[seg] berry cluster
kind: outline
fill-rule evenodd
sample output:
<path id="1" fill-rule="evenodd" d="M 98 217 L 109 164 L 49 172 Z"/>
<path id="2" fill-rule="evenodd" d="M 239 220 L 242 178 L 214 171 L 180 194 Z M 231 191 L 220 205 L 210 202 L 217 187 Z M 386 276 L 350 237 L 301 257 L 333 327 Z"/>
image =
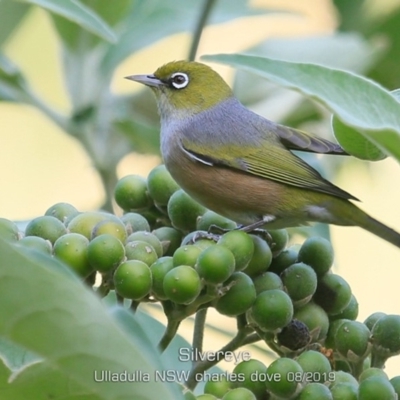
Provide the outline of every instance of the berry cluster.
<path id="1" fill-rule="evenodd" d="M 107 212 L 80 212 L 70 204 L 60 203 L 49 208 L 44 215 L 30 221 L 22 235 L 14 223 L 0 218 L 0 236 L 53 256 L 66 264 L 102 297 L 114 290 L 120 302 L 128 298 L 134 311 L 141 302 L 160 302 L 168 321 L 166 332 L 159 344 L 161 351 L 167 347 L 177 332 L 180 322 L 187 317 L 212 307 L 220 313 L 238 319 L 238 334 L 221 352 L 235 351 L 241 346 L 263 340 L 279 357 L 268 366 L 256 359 L 242 361 L 233 370 L 234 380 L 223 379 L 206 382 L 204 393 L 196 398 L 204 400 L 289 399 L 313 400 L 334 399 L 395 399 L 400 393 L 400 375 L 390 380 L 382 370 L 387 359 L 400 353 L 400 316 L 375 313 L 363 323 L 357 321 L 358 304 L 347 282 L 337 274 L 332 273 L 333 250 L 326 238 L 310 237 L 300 246 L 288 246 L 289 238 L 286 230 L 246 233 L 233 222 L 201 206 L 181 190 L 163 165 L 152 170 L 147 180 L 133 175 L 121 179 L 115 189 L 115 201 L 125 211 L 121 218 Z M 194 377 L 204 373 L 217 362 L 207 360 L 195 363 L 186 385 L 192 389 L 196 384 Z"/>

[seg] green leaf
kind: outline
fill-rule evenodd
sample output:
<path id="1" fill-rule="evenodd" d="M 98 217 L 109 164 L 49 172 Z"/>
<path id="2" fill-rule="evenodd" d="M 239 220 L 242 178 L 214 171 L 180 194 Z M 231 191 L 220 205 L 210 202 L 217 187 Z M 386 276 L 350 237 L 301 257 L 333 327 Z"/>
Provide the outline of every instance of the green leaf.
<path id="1" fill-rule="evenodd" d="M 16 65 L 9 60 L 4 54 L 0 52 L 0 100 L 11 101 L 15 102 L 20 101 L 26 101 L 26 88 L 27 88 L 25 79 L 23 75 Z"/>
<path id="2" fill-rule="evenodd" d="M 77 24 L 81 27 L 109 42 L 116 42 L 117 38 L 114 32 L 105 21 L 100 18 L 97 14 L 77 0 L 65 0 L 61 1 L 45 0 L 18 0 L 21 1 L 39 6 L 54 14 L 61 16 Z"/>
<path id="3" fill-rule="evenodd" d="M 93 0 L 81 0 L 81 2 L 94 11 L 105 21 L 110 25 L 113 26 L 115 25 L 129 13 L 133 3 L 134 3 L 134 0 L 121 0 L 115 1 Z"/>
<path id="4" fill-rule="evenodd" d="M 365 24 L 366 10 L 365 4 L 365 0 L 354 0 L 350 1 L 346 0 L 333 0 L 333 2 L 340 14 L 339 20 L 340 24 L 339 29 L 345 31 L 354 31 L 358 30 Z M 353 17 L 357 14 L 357 18 Z"/>
<path id="5" fill-rule="evenodd" d="M 300 62 L 315 63 L 331 67 L 349 70 L 355 72 L 364 72 L 377 62 L 385 48 L 380 41 L 367 41 L 360 35 L 356 33 L 336 33 L 332 35 L 315 36 L 302 38 L 272 38 L 256 46 L 246 50 L 246 54 L 257 55 L 262 55 L 267 54 L 271 58 L 287 61 Z M 263 100 L 268 96 L 273 95 L 277 90 L 276 85 L 256 79 L 254 74 L 239 70 L 235 77 L 234 90 L 240 100 L 247 104 Z M 278 94 L 281 96 L 281 91 L 286 89 L 281 89 Z M 290 110 L 285 110 L 286 113 L 290 113 Z"/>
<path id="6" fill-rule="evenodd" d="M 35 354 L 23 348 L 8 340 L 3 337 L 0 337 L 0 358 L 4 360 L 9 369 L 13 371 L 19 370 L 28 365 L 41 360 L 41 358 Z"/>
<path id="7" fill-rule="evenodd" d="M 2 400 L 24 400 L 28 399 L 43 400 L 51 399 L 55 400 L 68 398 L 70 400 L 99 400 L 98 396 L 70 379 L 67 375 L 51 366 L 48 362 L 40 362 L 29 365 L 17 373 L 12 374 L 0 360 L 0 391 Z"/>
<path id="8" fill-rule="evenodd" d="M 354 128 L 385 153 L 391 155 L 400 161 L 400 105 L 392 94 L 373 81 L 352 73 L 309 63 L 299 63 L 283 61 L 266 58 L 237 54 L 220 54 L 216 55 L 203 56 L 204 60 L 217 62 L 241 68 L 259 75 L 281 85 L 299 90 L 303 93 L 318 100 L 330 109 L 344 123 Z"/>
<path id="9" fill-rule="evenodd" d="M 336 115 L 332 115 L 332 127 L 336 138 L 343 148 L 349 153 L 358 158 L 371 161 L 378 161 L 386 158 L 385 153 L 381 151 L 379 147 L 376 146 L 356 129 L 344 123 Z"/>
<path id="10" fill-rule="evenodd" d="M 371 28 L 366 34 L 369 36 L 381 38 L 388 43 L 388 49 L 374 70 L 370 72 L 370 77 L 391 90 L 400 86 L 400 75 L 398 72 L 398 68 L 400 61 L 400 37 L 399 33 L 400 19 L 400 6 L 398 2 L 396 8 L 386 16 L 386 18 L 382 20 L 374 21 L 370 24 Z"/>
<path id="11" fill-rule="evenodd" d="M 17 27 L 26 14 L 30 7 L 29 5 L 16 2 L 12 0 L 2 0 L 0 3 L 0 46 L 4 43 Z"/>
<path id="12" fill-rule="evenodd" d="M 64 398 L 68 397 L 69 385 L 81 387 L 83 391 L 94 396 L 88 398 L 126 400 L 134 398 L 138 400 L 154 399 L 154 393 L 164 399 L 176 399 L 183 398 L 176 385 L 153 380 L 155 371 L 164 368 L 155 348 L 132 315 L 130 319 L 130 327 L 136 334 L 129 334 L 117 319 L 111 316 L 101 301 L 60 263 L 48 256 L 19 248 L 0 239 L 0 303 L 8 305 L 0 308 L 0 335 L 22 347 L 43 357 L 47 365 L 63 374 L 69 383 L 64 388 Z M 149 374 L 150 383 L 140 379 L 136 382 L 95 382 L 95 372 L 99 375 L 102 371 L 110 371 L 114 373 L 132 373 Z"/>
<path id="13" fill-rule="evenodd" d="M 352 127 L 347 125 L 340 120 L 337 116 L 333 115 L 332 120 L 332 126 L 335 136 L 345 150 L 359 158 L 371 161 L 377 161 L 386 158 L 386 155 L 376 146 L 358 131 Z M 400 89 L 390 92 L 400 103 Z"/>
<path id="14" fill-rule="evenodd" d="M 124 23 L 127 28 L 123 32 L 117 45 L 111 46 L 102 63 L 102 69 L 106 75 L 110 74 L 120 62 L 133 53 L 155 42 L 175 33 L 194 30 L 203 2 L 195 0 L 136 0 L 131 12 L 127 17 Z M 270 10 L 252 8 L 248 6 L 249 1 L 237 0 L 219 0 L 216 4 L 210 17 L 209 24 L 215 24 L 225 22 L 237 18 L 271 12 Z"/>

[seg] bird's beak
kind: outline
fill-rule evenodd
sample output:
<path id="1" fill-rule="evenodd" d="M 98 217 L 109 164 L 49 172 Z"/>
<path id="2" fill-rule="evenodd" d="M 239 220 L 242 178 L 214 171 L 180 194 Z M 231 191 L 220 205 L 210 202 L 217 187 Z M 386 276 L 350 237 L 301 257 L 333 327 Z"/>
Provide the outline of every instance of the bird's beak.
<path id="1" fill-rule="evenodd" d="M 141 83 L 145 85 L 154 87 L 158 87 L 165 84 L 163 82 L 153 75 L 133 75 L 129 76 L 126 76 L 125 79 L 133 80 L 134 81 Z"/>

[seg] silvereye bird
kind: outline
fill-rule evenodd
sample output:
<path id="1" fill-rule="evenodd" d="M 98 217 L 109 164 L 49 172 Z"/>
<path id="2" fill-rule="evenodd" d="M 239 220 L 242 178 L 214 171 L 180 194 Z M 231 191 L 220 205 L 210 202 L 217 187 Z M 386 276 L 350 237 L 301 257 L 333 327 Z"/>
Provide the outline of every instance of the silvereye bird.
<path id="1" fill-rule="evenodd" d="M 309 221 L 348 226 L 360 226 L 400 248 L 400 234 L 369 216 L 350 201 L 356 198 L 326 180 L 314 169 L 290 150 L 329 154 L 346 154 L 340 146 L 297 130 L 274 123 L 247 109 L 235 98 L 231 89 L 218 73 L 202 63 L 182 61 L 168 63 L 149 75 L 133 75 L 126 78 L 149 86 L 155 94 L 161 119 L 161 151 L 166 167 L 178 184 L 192 197 L 204 206 L 251 229 L 261 227 L 277 229 L 303 225 Z"/>

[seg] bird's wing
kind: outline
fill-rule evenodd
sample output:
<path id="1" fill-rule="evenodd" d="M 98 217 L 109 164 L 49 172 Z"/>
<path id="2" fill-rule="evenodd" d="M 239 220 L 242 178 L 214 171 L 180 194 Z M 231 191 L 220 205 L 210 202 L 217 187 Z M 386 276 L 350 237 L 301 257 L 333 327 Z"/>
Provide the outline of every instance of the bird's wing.
<path id="1" fill-rule="evenodd" d="M 313 136 L 305 132 L 280 125 L 274 125 L 274 131 L 279 137 L 282 144 L 289 149 L 317 153 L 343 155 L 348 155 L 342 147 L 325 139 Z"/>
<path id="2" fill-rule="evenodd" d="M 195 160 L 208 165 L 229 167 L 237 169 L 250 174 L 281 183 L 330 194 L 341 198 L 357 200 L 356 198 L 326 180 L 314 169 L 301 159 L 289 151 L 279 141 L 271 142 L 266 140 L 261 142 L 259 146 L 248 149 L 242 146 L 222 145 L 213 146 L 213 148 L 207 150 L 207 154 L 205 154 L 203 146 L 193 141 L 183 139 L 181 143 L 182 149 Z"/>

